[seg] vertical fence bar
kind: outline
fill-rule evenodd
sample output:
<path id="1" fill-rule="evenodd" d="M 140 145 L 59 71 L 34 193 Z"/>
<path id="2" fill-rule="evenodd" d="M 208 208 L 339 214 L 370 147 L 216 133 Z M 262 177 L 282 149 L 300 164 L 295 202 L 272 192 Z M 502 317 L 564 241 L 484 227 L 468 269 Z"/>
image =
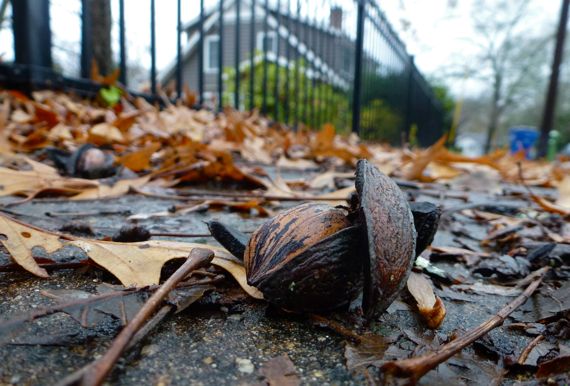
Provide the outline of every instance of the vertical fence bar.
<path id="1" fill-rule="evenodd" d="M 236 0 L 235 6 L 236 12 L 235 38 L 235 56 L 234 67 L 235 73 L 234 108 L 239 110 L 240 81 L 240 61 L 241 47 L 240 42 L 241 24 L 240 16 L 241 18 L 241 0 Z"/>
<path id="2" fill-rule="evenodd" d="M 412 105 L 413 97 L 412 99 L 413 85 L 413 78 L 414 60 L 414 56 L 409 56 L 409 60 L 407 64 L 408 73 L 407 80 L 406 95 L 405 119 L 404 136 L 405 134 L 404 140 L 409 141 L 410 128 L 412 124 Z"/>
<path id="3" fill-rule="evenodd" d="M 330 111 L 331 107 L 330 104 L 329 95 L 331 84 L 331 74 L 330 72 L 332 67 L 331 62 L 329 57 L 329 53 L 331 46 L 330 44 L 325 44 L 323 48 L 324 48 L 323 57 L 326 64 L 327 62 L 327 71 L 325 77 L 327 86 L 324 91 L 325 93 L 324 97 L 325 101 L 325 122 L 328 123 L 330 122 Z M 323 34 L 325 37 L 325 41 L 328 41 L 329 30 L 329 26 L 325 21 L 325 25 L 323 29 Z"/>
<path id="4" fill-rule="evenodd" d="M 204 103 L 204 21 L 205 17 L 204 6 L 204 0 L 200 0 L 200 11 L 198 27 L 199 38 L 198 45 L 198 82 L 199 104 L 201 107 Z"/>
<path id="5" fill-rule="evenodd" d="M 81 70 L 81 77 L 88 79 L 91 77 L 90 71 L 93 58 L 93 44 L 92 21 L 90 6 L 90 0 L 82 0 L 81 15 L 81 56 L 80 60 Z M 16 51 L 18 51 L 18 44 L 25 42 L 25 41 L 14 36 L 14 40 L 16 45 Z M 27 2 L 13 2 L 14 6 L 14 13 L 17 9 L 16 4 L 24 4 Z M 18 28 L 20 26 L 14 22 L 14 28 Z M 26 24 L 23 28 L 30 28 Z M 16 56 L 16 62 L 18 62 L 18 58 Z"/>
<path id="6" fill-rule="evenodd" d="M 315 80 L 316 68 L 316 51 L 317 47 L 316 42 L 316 36 L 317 23 L 316 16 L 314 16 L 310 30 L 310 40 L 313 54 L 312 59 L 310 63 L 311 75 L 311 92 L 310 115 L 310 126 L 315 129 L 315 94 L 316 84 Z M 317 10 L 315 8 L 314 15 L 317 14 Z"/>
<path id="7" fill-rule="evenodd" d="M 292 26 L 291 19 L 291 0 L 287 0 L 287 30 L 286 51 L 285 55 L 286 55 L 285 83 L 285 89 L 284 116 L 285 123 L 289 125 L 290 107 L 290 72 L 291 68 L 290 64 L 291 54 L 291 45 L 290 41 L 291 37 L 291 30 Z"/>
<path id="8" fill-rule="evenodd" d="M 12 24 L 14 36 L 14 44 L 15 62 L 19 64 L 30 66 L 30 84 L 35 80 L 44 81 L 44 74 L 39 73 L 39 79 L 34 79 L 34 67 L 42 67 L 49 70 L 52 66 L 50 17 L 48 0 L 19 0 L 17 1 L 12 1 Z"/>
<path id="9" fill-rule="evenodd" d="M 151 93 L 153 97 L 157 94 L 156 73 L 156 35 L 155 4 L 155 0 L 151 0 L 151 40 L 150 44 L 151 56 L 151 68 L 150 72 L 151 82 Z"/>
<path id="10" fill-rule="evenodd" d="M 250 108 L 252 111 L 255 107 L 255 59 L 256 55 L 255 36 L 255 25 L 256 21 L 255 17 L 256 5 L 256 0 L 251 0 L 251 19 L 250 42 L 250 82 L 249 87 L 250 95 Z"/>
<path id="11" fill-rule="evenodd" d="M 219 0 L 219 19 L 218 30 L 219 34 L 218 47 L 218 71 L 217 75 L 218 95 L 218 109 L 220 112 L 223 108 L 223 45 L 224 21 L 223 22 L 224 15 L 224 0 Z"/>
<path id="12" fill-rule="evenodd" d="M 264 13 L 265 13 L 262 39 L 263 59 L 262 87 L 262 113 L 267 115 L 267 102 L 268 80 L 268 27 L 269 9 L 268 0 L 265 0 L 264 7 Z"/>
<path id="13" fill-rule="evenodd" d="M 181 99 L 182 93 L 182 48 L 181 37 L 182 33 L 181 12 L 181 0 L 177 0 L 177 41 L 176 64 L 176 85 L 177 97 Z"/>
<path id="14" fill-rule="evenodd" d="M 325 22 L 323 21 L 319 30 L 319 60 L 320 58 L 319 74 L 318 107 L 318 126 L 321 127 L 324 122 L 325 116 L 324 114 L 325 110 L 324 95 L 325 81 L 324 83 L 325 66 L 326 64 L 324 56 L 325 34 L 324 32 L 325 28 Z"/>
<path id="15" fill-rule="evenodd" d="M 355 50 L 355 60 L 354 83 L 353 100 L 352 111 L 353 115 L 352 120 L 352 131 L 357 134 L 360 132 L 360 114 L 361 108 L 360 104 L 361 100 L 361 68 L 363 52 L 364 22 L 365 0 L 355 0 L 358 2 L 357 7 L 356 45 Z"/>
<path id="16" fill-rule="evenodd" d="M 327 123 L 331 123 L 331 117 L 332 105 L 331 101 L 333 82 L 333 73 L 331 73 L 334 67 L 334 62 L 331 54 L 332 46 L 330 43 L 325 45 L 325 54 L 326 60 L 328 64 L 327 75 L 327 82 L 328 86 L 326 89 L 326 94 L 325 99 L 326 103 L 325 114 Z M 332 40 L 332 34 L 330 30 L 330 26 L 327 25 L 324 32 L 327 40 Z"/>
<path id="17" fill-rule="evenodd" d="M 300 44 L 299 40 L 300 30 L 300 11 L 301 9 L 300 0 L 297 0 L 297 14 L 295 22 L 295 27 L 296 32 L 295 36 L 296 40 L 295 55 L 295 63 L 294 96 L 294 127 L 297 131 L 299 120 L 299 70 L 299 66 L 300 50 L 299 52 Z"/>
<path id="18" fill-rule="evenodd" d="M 126 40 L 125 21 L 125 17 L 124 0 L 119 0 L 119 41 L 120 73 L 119 79 L 121 83 L 125 86 L 127 86 L 127 70 L 126 47 Z"/>
<path id="19" fill-rule="evenodd" d="M 305 21 L 301 23 L 303 29 L 302 34 L 302 39 L 305 49 L 303 61 L 304 62 L 303 67 L 303 113 L 303 121 L 304 125 L 307 125 L 308 117 L 308 71 L 308 48 L 307 44 L 308 24 L 308 16 L 304 16 L 306 17 Z"/>
<path id="20" fill-rule="evenodd" d="M 282 20 L 281 5 L 281 1 L 277 0 L 277 13 L 276 42 L 275 65 L 275 69 L 274 96 L 274 118 L 276 121 L 280 121 L 279 116 L 279 110 L 280 100 L 279 96 L 280 92 L 280 73 L 281 69 L 279 61 L 280 55 L 280 32 Z"/>

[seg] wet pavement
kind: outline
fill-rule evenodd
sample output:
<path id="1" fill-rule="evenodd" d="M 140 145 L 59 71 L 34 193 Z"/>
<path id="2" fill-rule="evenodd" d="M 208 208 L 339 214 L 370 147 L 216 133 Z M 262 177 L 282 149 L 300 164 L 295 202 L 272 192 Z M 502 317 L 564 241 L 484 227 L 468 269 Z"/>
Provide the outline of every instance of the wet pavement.
<path id="1" fill-rule="evenodd" d="M 120 385 L 212 385 L 265 384 L 259 370 L 267 360 L 286 353 L 295 366 L 303 384 L 326 385 L 365 384 L 366 380 L 361 372 L 348 370 L 345 358 L 346 340 L 336 332 L 315 325 L 305 317 L 286 314 L 273 309 L 264 303 L 239 297 L 230 303 L 218 302 L 220 296 L 215 291 L 180 314 L 168 317 L 135 348 L 119 362 L 108 381 Z M 46 385 L 53 384 L 103 354 L 121 327 L 118 320 L 108 315 L 93 328 L 83 328 L 67 314 L 59 313 L 35 321 L 3 338 L 0 345 L 0 385 Z M 96 238 L 110 237 L 135 214 L 165 211 L 180 202 L 130 195 L 118 199 L 82 202 L 73 202 L 57 199 L 44 199 L 6 208 L 10 215 L 20 220 L 48 230 L 58 230 L 64 225 L 79 221 L 90 226 Z M 81 289 L 92 293 L 100 282 L 117 282 L 109 274 L 95 269 L 54 271 L 49 279 L 40 279 L 23 272 L 0 273 L 0 322 L 55 304 L 53 300 L 42 295 L 42 291 L 57 289 Z M 437 336 L 444 337 L 457 330 L 466 330 L 475 326 L 495 313 L 513 298 L 493 295 L 472 295 L 463 300 L 450 298 L 438 290 L 447 307 L 448 315 Z M 244 231 L 250 231 L 263 222 L 263 218 L 243 216 L 237 213 L 211 211 L 177 216 L 152 218 L 137 221 L 154 233 L 174 232 L 179 233 L 208 234 L 205 221 L 216 219 L 229 223 Z M 399 300 L 370 328 L 377 333 L 388 337 L 398 332 L 401 350 L 415 346 L 418 339 L 433 339 L 433 333 L 427 330 L 407 304 Z M 488 233 L 486 227 L 467 218 L 445 218 L 433 245 L 463 247 L 467 244 L 480 250 L 480 239 Z M 524 201 L 511 198 L 501 198 L 485 193 L 472 193 L 467 200 L 446 197 L 446 187 L 441 187 L 438 194 L 426 194 L 413 190 L 408 190 L 410 196 L 439 203 L 444 202 L 446 206 L 491 202 L 495 205 L 525 205 Z M 480 384 L 490 376 L 488 370 L 478 374 L 473 370 L 489 364 L 489 358 L 481 358 L 476 366 L 465 366 L 465 361 L 473 361 L 474 349 L 469 348 L 449 363 L 456 363 L 453 376 L 462 374 L 462 381 L 468 384 Z M 495 345 L 507 351 L 520 352 L 532 338 L 502 327 L 489 334 Z M 435 264 L 456 275 L 469 275 L 469 271 L 458 262 L 442 262 Z M 430 373 L 421 384 L 438 384 L 443 379 L 452 379 L 443 370 Z M 85 257 L 67 249 L 49 257 L 62 262 Z M 179 241 L 215 243 L 211 237 L 173 238 Z M 8 257 L 0 251 L 0 264 L 7 264 Z M 458 232 L 458 220 L 468 237 Z M 4 204 L 15 199 L 5 198 L 0 201 Z M 43 251 L 37 250 L 35 256 L 41 256 Z"/>

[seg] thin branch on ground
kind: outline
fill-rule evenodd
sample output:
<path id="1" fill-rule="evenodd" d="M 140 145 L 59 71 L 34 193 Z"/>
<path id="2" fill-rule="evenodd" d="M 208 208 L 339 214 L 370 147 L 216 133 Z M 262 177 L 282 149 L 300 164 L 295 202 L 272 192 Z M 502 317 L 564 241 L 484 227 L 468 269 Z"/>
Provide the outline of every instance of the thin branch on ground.
<path id="1" fill-rule="evenodd" d="M 181 281 L 191 272 L 197 268 L 211 261 L 214 256 L 213 251 L 197 248 L 193 249 L 185 263 L 152 295 L 134 317 L 123 329 L 115 339 L 106 353 L 100 358 L 90 364 L 85 368 L 81 369 L 67 377 L 59 385 L 68 385 L 80 383 L 83 386 L 96 386 L 101 385 L 114 366 L 117 361 L 138 332 L 161 304 L 171 291 Z"/>
<path id="2" fill-rule="evenodd" d="M 407 383 L 413 385 L 424 375 L 463 349 L 495 328 L 503 324 L 507 317 L 517 308 L 526 302 L 539 286 L 543 279 L 544 274 L 531 283 L 521 295 L 508 304 L 495 315 L 475 328 L 467 332 L 460 337 L 452 341 L 429 353 L 417 357 L 406 359 L 387 362 L 382 367 L 384 380 L 384 384 L 394 383 L 397 378 L 403 378 L 407 380 Z"/>
<path id="3" fill-rule="evenodd" d="M 530 342 L 529 343 L 524 349 L 521 353 L 517 361 L 518 364 L 522 365 L 524 364 L 533 348 L 537 346 L 544 338 L 544 336 L 542 335 L 538 335 L 537 337 Z"/>

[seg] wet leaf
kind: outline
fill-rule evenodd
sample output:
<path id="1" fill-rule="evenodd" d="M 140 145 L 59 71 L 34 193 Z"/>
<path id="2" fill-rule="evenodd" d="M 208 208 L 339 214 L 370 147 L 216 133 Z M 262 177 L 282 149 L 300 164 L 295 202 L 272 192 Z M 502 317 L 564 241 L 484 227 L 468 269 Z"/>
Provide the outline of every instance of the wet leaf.
<path id="1" fill-rule="evenodd" d="M 417 302 L 417 306 L 421 316 L 422 316 L 429 328 L 435 329 L 439 327 L 445 318 L 446 310 L 442 300 L 434 292 L 431 283 L 421 274 L 412 272 L 407 282 L 407 289 Z"/>
<path id="2" fill-rule="evenodd" d="M 269 386 L 296 386 L 301 384 L 301 381 L 295 366 L 287 354 L 283 354 L 283 355 L 276 357 L 270 359 L 262 365 L 260 372 Z"/>

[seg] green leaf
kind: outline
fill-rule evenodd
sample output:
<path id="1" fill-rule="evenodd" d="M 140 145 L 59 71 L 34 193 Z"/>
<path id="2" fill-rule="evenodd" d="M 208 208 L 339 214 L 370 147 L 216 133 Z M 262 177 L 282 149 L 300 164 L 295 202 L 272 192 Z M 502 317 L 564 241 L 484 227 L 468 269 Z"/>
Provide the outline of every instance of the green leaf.
<path id="1" fill-rule="evenodd" d="M 117 104 L 120 100 L 122 94 L 122 90 L 118 87 L 114 86 L 110 86 L 106 88 L 102 88 L 99 90 L 99 94 L 102 99 L 108 106 L 112 107 Z"/>

